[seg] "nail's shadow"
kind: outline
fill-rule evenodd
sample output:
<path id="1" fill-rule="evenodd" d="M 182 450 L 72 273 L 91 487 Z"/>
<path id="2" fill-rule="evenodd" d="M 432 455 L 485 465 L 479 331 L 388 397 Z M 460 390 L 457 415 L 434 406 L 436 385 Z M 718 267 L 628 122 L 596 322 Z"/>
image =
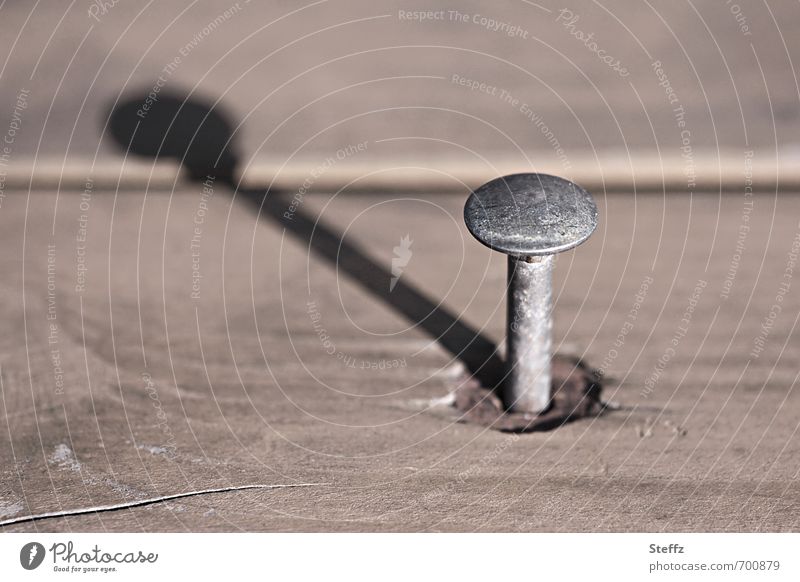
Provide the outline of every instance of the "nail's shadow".
<path id="1" fill-rule="evenodd" d="M 368 256 L 358 245 L 300 207 L 293 212 L 291 219 L 283 217 L 293 200 L 288 193 L 237 188 L 234 178 L 237 161 L 229 117 L 217 106 L 213 108 L 199 100 L 172 95 L 149 102 L 146 115 L 142 116 L 142 104 L 147 102 L 147 94 L 131 96 L 110 112 L 110 134 L 119 146 L 134 154 L 150 157 L 167 156 L 181 160 L 195 180 L 213 176 L 220 183 L 230 185 L 235 196 L 247 201 L 261 216 L 274 222 L 321 258 L 358 283 L 368 292 L 418 326 L 466 366 L 467 370 L 486 387 L 497 387 L 503 375 L 503 362 L 494 343 L 407 281 L 407 276 L 398 281 L 390 292 L 391 273 Z"/>
<path id="2" fill-rule="evenodd" d="M 221 113 L 211 103 L 195 97 L 188 98 L 181 94 L 162 89 L 157 92 L 134 94 L 112 105 L 107 114 L 107 130 L 114 142 L 128 153 L 138 156 L 157 159 L 164 158 L 177 160 L 188 172 L 192 179 L 202 180 L 211 172 L 221 181 L 232 181 L 238 157 L 234 148 L 233 127 L 229 117 Z"/>
<path id="3" fill-rule="evenodd" d="M 293 213 L 291 219 L 283 217 L 292 200 L 289 196 L 273 192 L 263 192 L 240 189 L 237 194 L 247 200 L 259 209 L 260 215 L 278 223 L 290 234 L 309 247 L 320 257 L 360 284 L 364 289 L 418 326 L 463 363 L 472 375 L 479 379 L 484 386 L 495 386 L 501 378 L 503 363 L 497 354 L 496 345 L 443 306 L 439 305 L 422 291 L 407 281 L 407 277 L 401 278 L 389 292 L 391 273 L 373 260 L 355 243 L 300 208 Z"/>

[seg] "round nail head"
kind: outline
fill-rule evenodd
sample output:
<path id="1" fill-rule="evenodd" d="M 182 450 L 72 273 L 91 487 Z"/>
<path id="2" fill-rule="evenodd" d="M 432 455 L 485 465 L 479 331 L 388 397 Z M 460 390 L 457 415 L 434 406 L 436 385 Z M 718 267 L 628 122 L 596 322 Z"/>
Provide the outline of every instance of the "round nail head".
<path id="1" fill-rule="evenodd" d="M 591 194 L 579 186 L 565 179 L 545 174 L 523 173 L 498 178 L 483 185 L 469 196 L 464 209 L 465 222 L 470 232 L 483 244 L 495 250 L 509 255 L 522 257 L 553 254 L 570 249 L 582 243 L 590 236 L 597 226 L 597 209 Z"/>

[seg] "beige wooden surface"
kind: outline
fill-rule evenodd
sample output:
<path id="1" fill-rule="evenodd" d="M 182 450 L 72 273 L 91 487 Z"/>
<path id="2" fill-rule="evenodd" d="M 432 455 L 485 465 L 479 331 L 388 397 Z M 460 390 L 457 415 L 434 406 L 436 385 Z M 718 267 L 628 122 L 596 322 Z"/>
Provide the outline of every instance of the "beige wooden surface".
<path id="1" fill-rule="evenodd" d="M 197 183 L 168 194 L 93 191 L 88 199 L 79 192 L 8 192 L 0 213 L 2 286 L 0 352 L 2 395 L 0 414 L 0 519 L 138 500 L 202 489 L 257 484 L 317 483 L 310 487 L 207 494 L 131 509 L 7 526 L 4 531 L 286 531 L 460 531 L 797 530 L 800 511 L 797 366 L 798 280 L 784 276 L 800 216 L 800 199 L 758 191 L 727 300 L 721 298 L 735 253 L 746 200 L 740 192 L 721 197 L 598 195 L 602 224 L 587 245 L 559 256 L 556 267 L 556 344 L 561 352 L 582 355 L 617 381 L 605 394 L 622 408 L 596 420 L 576 422 L 552 432 L 515 437 L 453 422 L 441 413 L 420 412 L 420 402 L 446 395 L 462 367 L 418 326 L 406 320 L 271 219 L 259 217 L 252 203 L 216 185 L 203 215 L 203 187 Z M 306 196 L 296 211 L 320 219 L 387 270 L 403 235 L 414 241 L 402 278 L 496 342 L 503 338 L 504 261 L 471 239 L 460 216 L 465 195 L 420 196 L 388 195 Z M 783 282 L 791 283 L 758 358 L 749 356 Z M 706 282 L 684 336 L 673 344 L 697 282 Z M 77 291 L 79 255 L 81 227 L 86 227 L 85 288 Z M 394 359 L 406 364 L 392 369 L 360 369 Z M 199 298 L 192 299 L 193 263 L 200 274 Z M 54 349 L 63 372 L 63 391 L 57 386 Z M 675 351 L 662 371 L 657 363 L 671 346 Z M 660 375 L 645 397 L 642 390 L 657 369 Z M 199 264 L 191 261 L 195 225 Z M 622 346 L 613 344 L 624 326 L 629 332 Z M 627 315 L 640 302 L 635 321 Z"/>

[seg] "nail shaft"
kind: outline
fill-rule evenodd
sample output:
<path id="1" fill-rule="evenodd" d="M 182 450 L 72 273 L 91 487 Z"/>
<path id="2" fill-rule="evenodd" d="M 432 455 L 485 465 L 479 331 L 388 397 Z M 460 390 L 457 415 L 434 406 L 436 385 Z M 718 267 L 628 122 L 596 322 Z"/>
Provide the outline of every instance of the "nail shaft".
<path id="1" fill-rule="evenodd" d="M 467 227 L 476 239 L 485 245 L 508 256 L 507 347 L 507 368 L 501 391 L 506 408 L 511 411 L 536 414 L 546 410 L 550 400 L 552 343 L 552 272 L 554 255 L 578 246 L 588 238 L 596 228 L 598 212 L 591 194 L 573 183 L 558 177 L 542 174 L 514 174 L 493 180 L 473 191 L 465 204 L 464 215 Z"/>
<path id="2" fill-rule="evenodd" d="M 553 255 L 536 257 L 508 257 L 507 342 L 507 373 L 503 387 L 504 404 L 508 409 L 518 412 L 538 413 L 546 409 L 550 398 L 552 333 L 552 279 Z"/>

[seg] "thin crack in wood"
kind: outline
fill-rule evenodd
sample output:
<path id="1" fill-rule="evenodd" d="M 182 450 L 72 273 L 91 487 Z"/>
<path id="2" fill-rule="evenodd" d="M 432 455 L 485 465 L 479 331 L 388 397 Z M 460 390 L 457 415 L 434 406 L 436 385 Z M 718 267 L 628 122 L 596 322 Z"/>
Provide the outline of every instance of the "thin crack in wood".
<path id="1" fill-rule="evenodd" d="M 164 502 L 176 499 L 208 494 L 257 489 L 274 489 L 308 487 L 330 485 L 326 483 L 301 483 L 299 484 L 289 484 L 267 485 L 262 484 L 238 486 L 200 490 L 144 499 L 122 503 L 85 508 L 82 508 L 22 516 L 0 521 L 0 527 L 22 523 L 26 523 L 46 519 L 74 516 L 95 513 L 112 511 Z"/>

